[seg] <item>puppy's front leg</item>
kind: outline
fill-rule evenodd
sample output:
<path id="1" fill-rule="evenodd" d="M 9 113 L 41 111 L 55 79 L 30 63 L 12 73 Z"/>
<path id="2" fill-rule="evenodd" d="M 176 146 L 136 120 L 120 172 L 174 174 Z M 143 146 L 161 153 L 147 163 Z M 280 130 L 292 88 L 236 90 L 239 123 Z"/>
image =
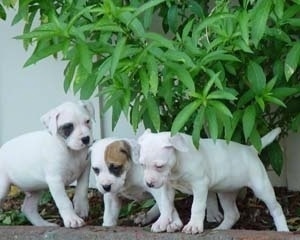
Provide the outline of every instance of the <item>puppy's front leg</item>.
<path id="1" fill-rule="evenodd" d="M 110 193 L 105 193 L 103 197 L 104 199 L 104 209 L 103 222 L 102 226 L 110 227 L 111 226 L 116 226 L 121 206 L 121 204 L 120 200 L 116 194 Z"/>
<path id="2" fill-rule="evenodd" d="M 53 198 L 62 218 L 63 218 L 64 226 L 70 228 L 76 228 L 80 227 L 84 225 L 84 220 L 77 216 L 73 208 L 72 202 L 71 201 L 67 195 L 65 189 L 64 183 L 60 177 L 52 177 L 47 176 L 46 179 L 48 183 L 49 189 Z"/>
<path id="3" fill-rule="evenodd" d="M 149 189 L 149 190 L 153 196 L 156 201 L 157 204 L 160 211 L 160 216 L 156 222 L 152 225 L 151 230 L 151 231 L 156 232 L 161 232 L 165 231 L 170 232 L 174 232 L 181 229 L 182 225 L 182 223 L 177 212 L 177 211 L 174 206 L 174 191 L 172 187 L 167 184 L 166 184 L 161 187 L 162 188 L 156 189 Z"/>
<path id="4" fill-rule="evenodd" d="M 87 217 L 89 212 L 88 193 L 89 182 L 90 168 L 91 166 L 90 161 L 88 165 L 86 168 L 79 178 L 78 177 L 77 184 L 75 194 L 73 200 L 74 207 L 75 211 L 80 217 L 85 218 Z"/>
<path id="5" fill-rule="evenodd" d="M 191 216 L 190 220 L 187 225 L 184 226 L 183 231 L 183 232 L 193 234 L 202 233 L 204 229 L 203 222 L 204 222 L 206 203 L 208 193 L 208 189 L 206 184 L 204 184 L 201 182 L 195 182 L 192 187 L 193 189 L 193 200 L 191 212 Z"/>

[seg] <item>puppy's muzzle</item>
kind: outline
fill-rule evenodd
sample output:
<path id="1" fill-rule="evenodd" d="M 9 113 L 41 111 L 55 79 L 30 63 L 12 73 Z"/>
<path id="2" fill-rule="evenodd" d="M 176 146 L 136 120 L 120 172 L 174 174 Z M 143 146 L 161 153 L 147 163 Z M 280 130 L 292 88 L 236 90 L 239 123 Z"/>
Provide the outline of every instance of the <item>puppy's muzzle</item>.
<path id="1" fill-rule="evenodd" d="M 103 191 L 110 192 L 111 189 L 111 185 L 102 185 L 102 188 L 105 190 Z"/>
<path id="2" fill-rule="evenodd" d="M 90 137 L 88 136 L 81 138 L 82 143 L 86 145 L 89 145 L 90 141 Z"/>
<path id="3" fill-rule="evenodd" d="M 155 185 L 151 182 L 146 182 L 146 184 L 149 188 L 153 188 L 154 186 Z"/>

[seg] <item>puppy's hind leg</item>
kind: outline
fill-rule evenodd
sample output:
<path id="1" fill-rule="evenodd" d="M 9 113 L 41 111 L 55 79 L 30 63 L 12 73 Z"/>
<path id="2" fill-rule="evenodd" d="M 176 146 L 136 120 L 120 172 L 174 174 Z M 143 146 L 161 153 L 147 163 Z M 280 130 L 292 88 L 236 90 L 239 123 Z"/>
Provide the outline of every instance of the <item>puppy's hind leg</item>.
<path id="1" fill-rule="evenodd" d="M 277 231 L 289 231 L 285 217 L 282 209 L 279 203 L 277 202 L 273 187 L 272 186 L 267 176 L 265 178 L 260 184 L 257 184 L 251 188 L 254 192 L 254 194 L 264 202 L 268 208 L 273 219 L 276 227 Z"/>
<path id="2" fill-rule="evenodd" d="M 218 193 L 219 199 L 224 212 L 224 218 L 221 224 L 216 228 L 214 229 L 219 230 L 223 230 L 230 229 L 236 222 L 239 218 L 240 216 L 236 203 L 237 192 L 225 192 L 221 193 Z"/>
<path id="3" fill-rule="evenodd" d="M 24 214 L 31 223 L 36 226 L 57 226 L 57 224 L 51 223 L 45 220 L 39 215 L 38 210 L 38 203 L 41 193 L 42 192 L 30 192 L 32 193 L 26 192 L 26 195 L 21 209 Z"/>
<path id="4" fill-rule="evenodd" d="M 145 213 L 146 212 L 139 213 L 134 220 L 134 223 L 138 225 L 142 225 L 142 226 L 146 225 L 150 223 L 154 220 L 158 218 L 160 214 L 159 209 L 157 204 L 155 204 L 150 210 Z"/>
<path id="5" fill-rule="evenodd" d="M 10 187 L 10 181 L 9 183 L 8 178 L 0 173 L 0 209 L 1 211 L 1 207 L 3 202 L 9 191 Z"/>

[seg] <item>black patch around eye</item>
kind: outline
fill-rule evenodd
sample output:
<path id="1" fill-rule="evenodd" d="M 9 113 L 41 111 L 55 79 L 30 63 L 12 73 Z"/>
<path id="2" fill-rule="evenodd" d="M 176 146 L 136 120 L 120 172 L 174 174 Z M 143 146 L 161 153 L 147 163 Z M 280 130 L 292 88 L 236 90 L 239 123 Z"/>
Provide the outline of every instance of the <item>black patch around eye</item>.
<path id="1" fill-rule="evenodd" d="M 66 139 L 67 138 L 71 135 L 74 129 L 74 125 L 71 123 L 67 123 L 65 124 L 60 127 L 59 126 L 58 133 L 58 134 L 62 136 L 62 137 Z"/>
<path id="2" fill-rule="evenodd" d="M 122 165 L 118 165 L 120 166 L 112 164 L 111 164 L 110 163 L 109 168 L 110 173 L 111 173 L 117 177 L 118 177 L 122 174 L 123 170 L 123 169 Z"/>
<path id="3" fill-rule="evenodd" d="M 93 170 L 96 175 L 99 175 L 100 171 L 100 169 L 96 167 L 92 167 Z"/>

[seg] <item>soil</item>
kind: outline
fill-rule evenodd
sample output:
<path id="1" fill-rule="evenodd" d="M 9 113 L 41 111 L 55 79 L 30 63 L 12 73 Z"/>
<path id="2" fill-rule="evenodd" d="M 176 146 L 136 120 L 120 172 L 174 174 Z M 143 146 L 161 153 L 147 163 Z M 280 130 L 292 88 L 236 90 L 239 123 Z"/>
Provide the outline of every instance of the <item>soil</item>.
<path id="1" fill-rule="evenodd" d="M 269 230 L 275 230 L 273 220 L 263 202 L 253 196 L 252 190 L 244 189 L 238 198 L 237 203 L 240 213 L 240 218 L 233 228 L 234 229 Z M 291 231 L 300 231 L 300 192 L 292 192 L 283 187 L 279 188 L 275 187 L 275 191 L 278 202 L 280 203 L 286 216 L 289 227 Z M 8 197 L 3 206 L 4 211 L 0 216 L 0 225 L 8 224 L 23 225 L 31 225 L 20 212 L 21 205 L 24 197 L 22 193 L 18 193 L 13 196 Z M 134 226 L 133 219 L 138 211 L 146 211 L 152 202 L 137 203 L 126 200 L 123 200 L 123 207 L 120 214 L 119 225 L 124 226 Z M 101 194 L 96 190 L 89 190 L 90 215 L 86 221 L 88 225 L 101 225 L 102 221 L 103 205 Z M 62 225 L 62 221 L 59 215 L 55 205 L 49 193 L 47 193 L 43 196 L 39 209 L 42 216 L 49 221 Z M 187 196 L 181 195 L 176 198 L 175 204 L 183 223 L 187 223 L 189 219 L 192 200 L 192 196 Z M 215 223 L 209 223 L 205 222 L 205 228 L 210 229 L 218 225 Z M 70 198 L 72 198 L 74 191 L 73 187 L 67 190 Z M 10 221 L 5 221 L 3 217 L 10 218 Z"/>

